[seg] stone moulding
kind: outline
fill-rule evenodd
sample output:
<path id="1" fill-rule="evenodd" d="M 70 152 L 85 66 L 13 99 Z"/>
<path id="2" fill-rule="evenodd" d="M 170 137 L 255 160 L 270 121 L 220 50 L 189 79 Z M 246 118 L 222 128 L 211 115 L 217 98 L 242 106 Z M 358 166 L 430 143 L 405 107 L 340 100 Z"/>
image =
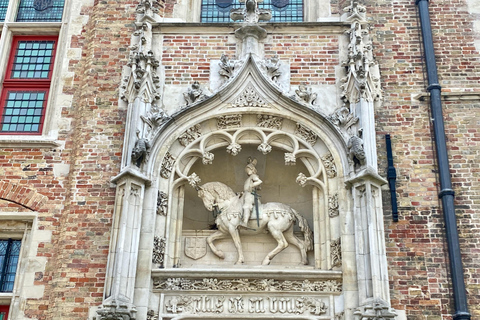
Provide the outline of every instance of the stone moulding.
<path id="1" fill-rule="evenodd" d="M 315 281 L 305 280 L 279 280 L 264 278 L 266 279 L 251 279 L 247 278 L 235 279 L 201 278 L 170 278 L 154 277 L 153 282 L 153 291 L 205 291 L 214 292 L 231 291 L 254 292 L 305 292 L 342 293 L 342 282 L 338 280 L 319 280 Z"/>

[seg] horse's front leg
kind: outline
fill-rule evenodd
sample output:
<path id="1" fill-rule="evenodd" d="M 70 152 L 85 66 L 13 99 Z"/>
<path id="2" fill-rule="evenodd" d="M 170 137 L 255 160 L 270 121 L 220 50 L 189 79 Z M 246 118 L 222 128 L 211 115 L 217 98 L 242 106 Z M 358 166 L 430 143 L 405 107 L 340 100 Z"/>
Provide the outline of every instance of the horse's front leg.
<path id="1" fill-rule="evenodd" d="M 227 234 L 217 230 L 216 232 L 208 237 L 207 238 L 207 242 L 213 253 L 219 257 L 220 259 L 224 259 L 225 258 L 225 254 L 221 250 L 217 249 L 213 242 L 227 237 Z"/>
<path id="2" fill-rule="evenodd" d="M 230 226 L 229 227 L 229 231 L 232 238 L 235 246 L 237 250 L 238 255 L 238 259 L 236 263 L 237 264 L 243 264 L 244 262 L 244 257 L 243 253 L 242 246 L 238 229 L 238 225 L 232 225 Z"/>

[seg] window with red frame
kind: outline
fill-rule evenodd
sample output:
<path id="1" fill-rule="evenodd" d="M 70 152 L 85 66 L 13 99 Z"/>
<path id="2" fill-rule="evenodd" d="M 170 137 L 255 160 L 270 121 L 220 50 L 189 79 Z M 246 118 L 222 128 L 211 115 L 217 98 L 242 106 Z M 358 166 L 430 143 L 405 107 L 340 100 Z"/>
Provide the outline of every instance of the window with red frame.
<path id="1" fill-rule="evenodd" d="M 0 100 L 0 109 L 1 115 L 0 134 L 41 134 L 49 90 L 51 82 L 52 73 L 57 41 L 57 37 L 51 36 L 42 37 L 24 36 L 17 36 L 13 38 L 12 48 L 7 67 Z"/>
<path id="2" fill-rule="evenodd" d="M 0 320 L 4 320 L 8 319 L 9 307 L 10 306 L 0 306 Z"/>

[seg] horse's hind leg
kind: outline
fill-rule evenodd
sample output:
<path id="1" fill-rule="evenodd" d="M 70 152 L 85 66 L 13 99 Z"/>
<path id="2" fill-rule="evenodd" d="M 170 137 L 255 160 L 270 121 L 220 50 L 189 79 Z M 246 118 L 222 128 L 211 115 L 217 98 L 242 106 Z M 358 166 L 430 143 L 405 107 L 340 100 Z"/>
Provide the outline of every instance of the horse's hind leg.
<path id="1" fill-rule="evenodd" d="M 216 232 L 208 237 L 207 238 L 207 242 L 211 249 L 213 253 L 219 257 L 219 258 L 224 259 L 225 257 L 225 255 L 221 250 L 217 249 L 213 243 L 214 241 L 222 239 L 227 237 L 228 236 L 227 234 L 220 231 L 216 231 Z"/>
<path id="2" fill-rule="evenodd" d="M 235 246 L 237 250 L 238 258 L 236 264 L 243 264 L 244 262 L 244 258 L 242 246 L 241 241 L 238 230 L 237 225 L 232 225 L 230 226 L 229 227 L 229 231 L 232 238 Z"/>
<path id="3" fill-rule="evenodd" d="M 269 228 L 270 233 L 272 236 L 278 243 L 277 247 L 269 253 L 267 255 L 264 259 L 262 263 L 262 265 L 268 265 L 275 256 L 286 248 L 288 247 L 288 243 L 285 238 L 282 232 L 278 230 L 273 230 Z"/>
<path id="4" fill-rule="evenodd" d="M 306 248 L 303 241 L 302 241 L 296 237 L 293 233 L 293 226 L 291 226 L 288 230 L 284 232 L 284 236 L 288 242 L 292 244 L 298 248 L 301 254 L 302 264 L 307 265 L 308 263 L 307 253 Z"/>

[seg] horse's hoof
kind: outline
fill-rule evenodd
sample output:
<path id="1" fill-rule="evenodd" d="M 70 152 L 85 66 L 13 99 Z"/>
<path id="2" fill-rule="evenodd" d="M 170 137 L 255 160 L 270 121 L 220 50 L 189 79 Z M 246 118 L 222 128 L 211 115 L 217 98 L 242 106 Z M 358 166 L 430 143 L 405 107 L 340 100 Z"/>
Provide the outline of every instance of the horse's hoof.
<path id="1" fill-rule="evenodd" d="M 270 264 L 270 260 L 264 260 L 262 263 L 262 265 L 269 265 Z"/>
<path id="2" fill-rule="evenodd" d="M 244 261 L 242 260 L 238 260 L 235 264 L 235 265 L 240 264 L 244 264 Z"/>
<path id="3" fill-rule="evenodd" d="M 225 254 L 222 252 L 218 252 L 217 255 L 220 259 L 224 259 L 225 258 Z"/>

